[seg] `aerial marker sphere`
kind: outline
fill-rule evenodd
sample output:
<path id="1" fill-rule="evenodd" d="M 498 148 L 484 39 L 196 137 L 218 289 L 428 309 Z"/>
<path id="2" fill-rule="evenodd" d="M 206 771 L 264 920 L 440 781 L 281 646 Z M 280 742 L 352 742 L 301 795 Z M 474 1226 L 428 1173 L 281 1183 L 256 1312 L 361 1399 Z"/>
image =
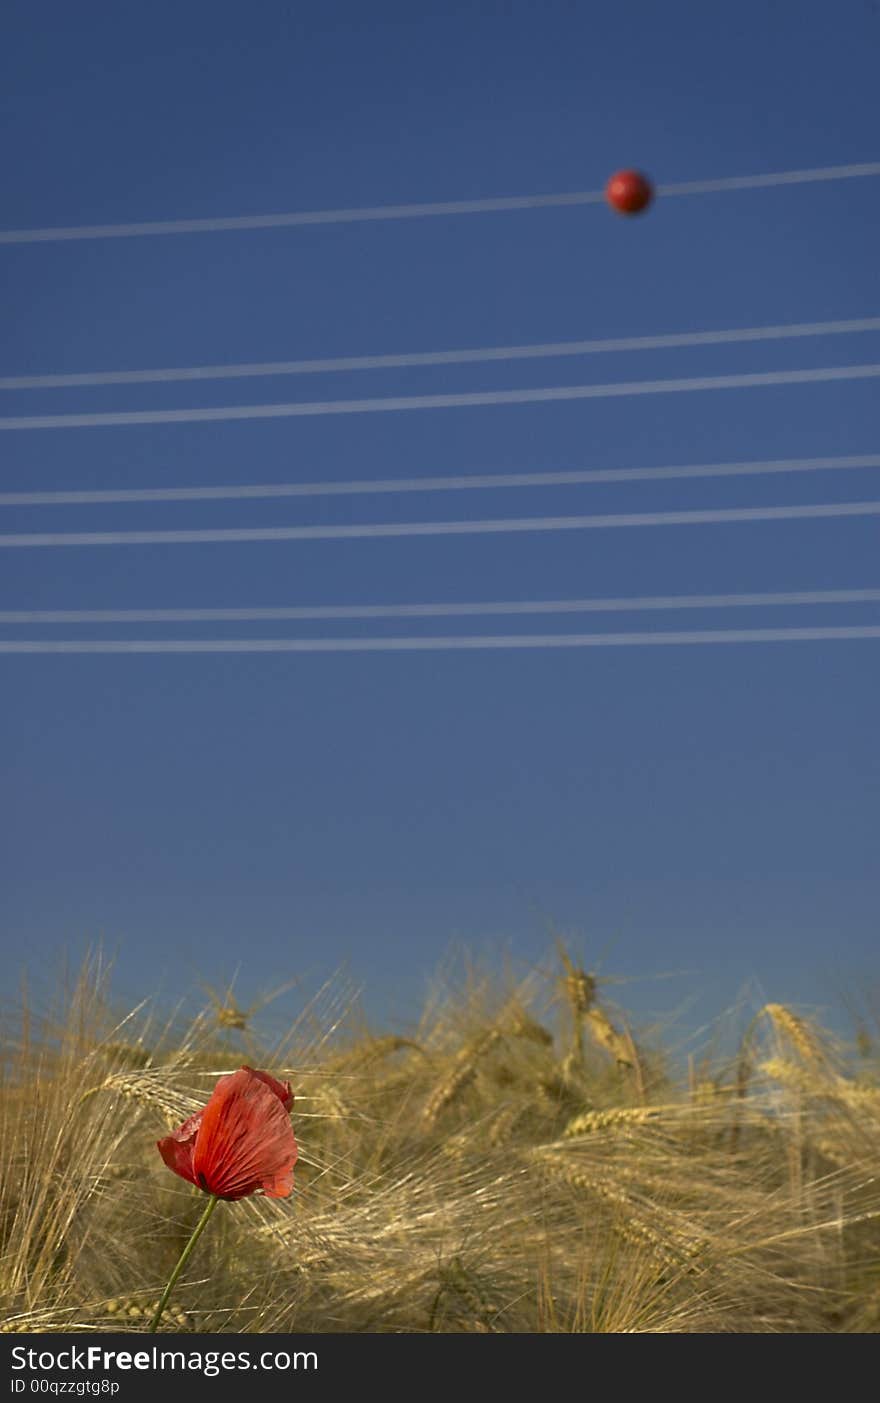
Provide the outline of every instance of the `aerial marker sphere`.
<path id="1" fill-rule="evenodd" d="M 605 192 L 608 203 L 616 211 L 625 215 L 638 214 L 647 208 L 652 201 L 654 192 L 650 181 L 639 171 L 627 169 L 614 173 L 607 182 Z"/>

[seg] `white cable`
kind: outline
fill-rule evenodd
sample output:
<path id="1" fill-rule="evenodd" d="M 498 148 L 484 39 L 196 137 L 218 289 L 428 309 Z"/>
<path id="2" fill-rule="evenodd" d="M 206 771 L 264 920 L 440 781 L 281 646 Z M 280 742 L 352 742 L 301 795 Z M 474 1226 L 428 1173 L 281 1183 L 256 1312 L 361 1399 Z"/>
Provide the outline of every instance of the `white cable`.
<path id="1" fill-rule="evenodd" d="M 432 491 L 544 487 L 661 480 L 719 478 L 824 471 L 880 468 L 880 453 L 799 459 L 733 462 L 725 464 L 691 465 L 650 468 L 583 470 L 387 479 L 320 483 L 129 489 L 90 489 L 86 490 L 0 493 L 0 506 L 42 506 L 287 498 L 421 492 Z"/>
<path id="2" fill-rule="evenodd" d="M 23 244 L 265 229 L 463 215 L 601 204 L 606 198 L 603 190 L 564 193 L 405 204 L 274 214 L 135 222 L 112 224 L 0 230 L 0 244 Z M 754 189 L 821 182 L 880 175 L 880 162 L 866 162 L 755 175 L 659 184 L 656 193 L 664 197 Z"/>
<path id="3" fill-rule="evenodd" d="M 153 640 L 0 641 L 0 654 L 148 654 L 397 652 L 408 651 L 562 648 L 752 643 L 757 642 L 854 640 L 880 638 L 880 626 L 845 627 L 614 633 L 570 635 L 498 635 L 482 636 L 316 639 Z"/>
<path id="4" fill-rule="evenodd" d="M 779 520 L 865 517 L 880 515 L 880 500 L 866 502 L 579 516 L 538 517 L 429 522 L 279 527 L 53 533 L 20 533 L 0 535 L 0 548 L 81 546 L 230 543 L 235 542 L 273 542 L 495 534 L 571 530 L 753 522 Z"/>
<path id="5" fill-rule="evenodd" d="M 546 615 L 579 613 L 630 612 L 756 607 L 788 607 L 880 603 L 880 589 L 859 589 L 750 594 L 671 596 L 534 601 L 275 607 L 70 610 L 0 610 L 0 625 L 217 622 L 459 617 L 499 615 Z"/>
<path id="6" fill-rule="evenodd" d="M 482 363 L 569 357 L 582 355 L 746 343 L 880 331 L 880 317 L 730 329 L 477 348 L 391 354 L 381 354 L 141 370 L 6 376 L 0 376 L 0 391 L 199 381 Z"/>
<path id="7" fill-rule="evenodd" d="M 34 430 L 288 418 L 554 402 L 691 392 L 871 379 L 880 377 L 880 363 L 840 367 L 610 383 L 526 389 L 323 401 L 310 401 L 171 410 L 152 410 L 25 416 L 0 418 L 0 430 Z"/>

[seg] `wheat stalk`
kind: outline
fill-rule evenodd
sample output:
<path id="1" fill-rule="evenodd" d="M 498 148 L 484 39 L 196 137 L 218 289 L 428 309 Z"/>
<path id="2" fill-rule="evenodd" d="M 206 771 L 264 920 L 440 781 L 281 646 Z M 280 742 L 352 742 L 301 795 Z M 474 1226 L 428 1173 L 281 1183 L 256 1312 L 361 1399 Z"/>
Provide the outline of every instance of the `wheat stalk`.
<path id="1" fill-rule="evenodd" d="M 466 1087 L 472 1084 L 476 1078 L 478 1061 L 497 1045 L 502 1036 L 498 1027 L 492 1027 L 481 1034 L 459 1052 L 446 1076 L 440 1080 L 425 1103 L 422 1113 L 422 1124 L 427 1129 L 433 1126 L 441 1112 L 451 1105 Z"/>
<path id="2" fill-rule="evenodd" d="M 771 1020 L 775 1029 L 787 1038 L 802 1058 L 808 1062 L 818 1062 L 824 1060 L 824 1050 L 820 1039 L 806 1021 L 786 1006 L 778 1003 L 767 1003 L 757 1016 L 765 1015 Z"/>
<path id="3" fill-rule="evenodd" d="M 657 1118 L 664 1108 L 647 1106 L 621 1107 L 584 1112 L 568 1122 L 563 1131 L 564 1137 L 568 1138 L 593 1134 L 610 1130 L 625 1129 L 635 1125 L 641 1125 Z"/>

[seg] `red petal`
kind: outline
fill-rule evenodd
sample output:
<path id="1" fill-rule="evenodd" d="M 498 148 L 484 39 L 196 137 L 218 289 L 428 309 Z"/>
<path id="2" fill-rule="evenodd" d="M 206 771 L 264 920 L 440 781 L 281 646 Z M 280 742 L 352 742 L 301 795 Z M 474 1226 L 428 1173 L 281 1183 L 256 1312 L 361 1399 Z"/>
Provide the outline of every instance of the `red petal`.
<path id="1" fill-rule="evenodd" d="M 285 1198 L 290 1196 L 293 1190 L 293 1164 L 290 1169 L 279 1174 L 272 1179 L 267 1178 L 263 1180 L 262 1188 L 265 1196 L 275 1198 Z"/>
<path id="2" fill-rule="evenodd" d="M 243 1066 L 240 1070 L 248 1072 L 257 1077 L 267 1085 L 281 1100 L 285 1110 L 289 1112 L 293 1106 L 294 1098 L 289 1082 L 282 1083 L 266 1072 Z"/>
<path id="3" fill-rule="evenodd" d="M 157 1142 L 157 1146 L 166 1165 L 180 1176 L 194 1184 L 198 1183 L 193 1168 L 193 1153 L 198 1131 L 202 1121 L 203 1111 L 199 1111 L 189 1118 L 175 1131 L 169 1136 Z"/>
<path id="4" fill-rule="evenodd" d="M 292 1190 L 293 1178 L 292 1172 L 298 1151 L 285 1104 L 290 1094 L 287 1087 L 248 1068 L 243 1068 L 234 1074 L 220 1078 L 202 1116 L 192 1159 L 194 1182 L 207 1191 L 227 1199 L 239 1199 L 262 1189 L 271 1197 L 287 1197 Z"/>

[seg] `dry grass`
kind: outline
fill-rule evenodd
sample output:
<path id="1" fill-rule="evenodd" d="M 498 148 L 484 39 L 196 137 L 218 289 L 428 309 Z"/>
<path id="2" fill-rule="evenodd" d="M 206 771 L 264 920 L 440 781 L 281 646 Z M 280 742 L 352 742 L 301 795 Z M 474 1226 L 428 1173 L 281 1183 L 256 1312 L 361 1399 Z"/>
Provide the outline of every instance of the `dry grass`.
<path id="1" fill-rule="evenodd" d="M 0 1089 L 0 1320 L 5 1331 L 142 1330 L 202 1206 L 201 1196 L 163 1167 L 154 1140 L 206 1101 L 218 1074 L 249 1060 L 295 1083 L 294 1122 L 301 1148 L 295 1196 L 284 1204 L 255 1198 L 220 1208 L 187 1269 L 163 1328 L 200 1331 L 545 1332 L 875 1332 L 880 1326 L 880 1073 L 876 1045 L 862 1028 L 851 1059 L 805 1018 L 777 1003 L 755 1015 L 731 1064 L 702 1065 L 680 1081 L 660 1050 L 633 1036 L 621 1012 L 606 1007 L 598 983 L 560 950 L 560 975 L 499 990 L 475 975 L 462 990 L 433 1000 L 411 1038 L 364 1032 L 353 1001 L 340 983 L 327 984 L 276 1042 L 260 1041 L 259 1010 L 240 1010 L 228 992 L 181 1030 L 176 1019 L 163 1027 L 145 1006 L 122 1016 L 113 1010 L 105 970 L 93 959 L 53 1012 L 36 1017 L 23 1006 L 6 1022 Z"/>

